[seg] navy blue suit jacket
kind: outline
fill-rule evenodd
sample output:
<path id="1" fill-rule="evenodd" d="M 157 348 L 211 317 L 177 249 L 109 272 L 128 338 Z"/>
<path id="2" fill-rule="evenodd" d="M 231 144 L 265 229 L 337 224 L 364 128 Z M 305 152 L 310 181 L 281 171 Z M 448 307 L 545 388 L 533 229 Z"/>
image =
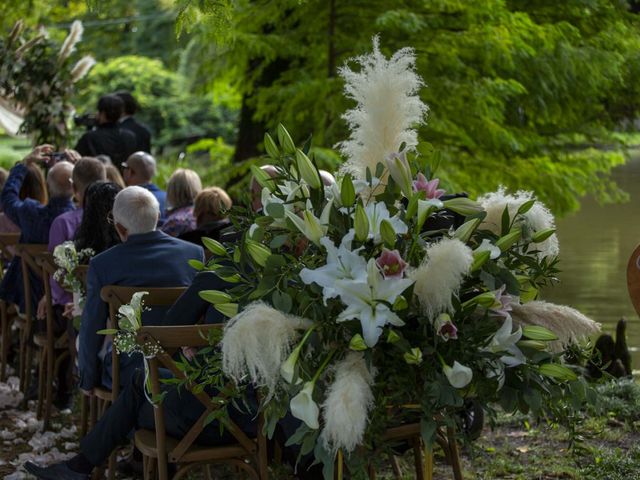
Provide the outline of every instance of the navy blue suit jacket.
<path id="1" fill-rule="evenodd" d="M 161 287 L 189 286 L 197 272 L 187 262 L 191 259 L 204 260 L 203 248 L 172 237 L 160 231 L 154 231 L 148 233 L 130 236 L 125 243 L 117 245 L 98 255 L 90 261 L 87 282 L 87 297 L 82 316 L 79 343 L 80 388 L 87 390 L 103 385 L 107 387 L 111 387 L 111 354 L 104 356 L 104 366 L 99 355 L 105 337 L 96 332 L 105 328 L 108 317 L 108 305 L 99 298 L 102 287 L 109 285 Z M 133 374 L 136 368 L 141 366 L 140 355 L 120 355 L 120 384 L 125 385 Z M 143 313 L 142 320 L 144 325 L 163 325 L 166 309 L 155 308 Z"/>

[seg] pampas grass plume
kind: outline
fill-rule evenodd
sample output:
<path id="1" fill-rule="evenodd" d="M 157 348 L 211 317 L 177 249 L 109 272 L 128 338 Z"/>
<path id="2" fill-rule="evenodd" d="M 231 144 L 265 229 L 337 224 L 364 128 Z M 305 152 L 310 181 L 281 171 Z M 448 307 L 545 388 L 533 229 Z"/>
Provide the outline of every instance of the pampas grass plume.
<path id="1" fill-rule="evenodd" d="M 520 326 L 535 325 L 544 327 L 558 335 L 559 340 L 549 343 L 550 349 L 554 352 L 561 352 L 564 345 L 580 341 L 600 331 L 600 324 L 587 317 L 580 312 L 570 307 L 541 301 L 532 301 L 522 305 L 513 305 L 512 318 L 515 323 Z"/>
<path id="2" fill-rule="evenodd" d="M 351 131 L 349 139 L 336 145 L 348 159 L 341 169 L 343 173 L 352 173 L 356 179 L 365 179 L 367 166 L 374 173 L 378 163 L 383 162 L 388 154 L 398 152 L 403 141 L 410 150 L 418 144 L 417 133 L 410 127 L 423 123 L 428 108 L 421 100 L 417 93 L 423 82 L 414 70 L 415 56 L 412 49 L 404 48 L 397 51 L 388 61 L 380 51 L 378 37 L 373 37 L 373 52 L 359 57 L 354 60 L 362 66 L 360 72 L 355 72 L 345 65 L 339 72 L 345 82 L 345 96 L 354 99 L 358 105 L 343 115 Z"/>
<path id="3" fill-rule="evenodd" d="M 480 227 L 489 230 L 498 235 L 501 233 L 501 222 L 503 211 L 507 206 L 511 220 L 516 215 L 520 206 L 534 198 L 532 192 L 524 191 L 519 191 L 514 194 L 507 194 L 505 188 L 501 186 L 496 192 L 487 194 L 479 198 L 479 202 L 487 214 Z M 524 221 L 532 233 L 550 228 L 555 228 L 555 220 L 553 215 L 543 203 L 536 201 L 529 211 L 524 214 Z M 553 234 L 543 242 L 537 244 L 533 247 L 539 251 L 537 258 L 552 257 L 559 255 L 559 246 L 557 235 Z"/>
<path id="4" fill-rule="evenodd" d="M 81 58 L 72 69 L 70 73 L 72 83 L 75 83 L 84 77 L 89 71 L 96 63 L 95 59 L 92 56 L 88 55 Z"/>
<path id="5" fill-rule="evenodd" d="M 444 239 L 427 248 L 425 257 L 421 265 L 409 273 L 409 277 L 415 281 L 414 293 L 418 300 L 423 312 L 430 318 L 452 309 L 451 296 L 457 293 L 464 277 L 468 273 L 473 261 L 473 253 L 471 249 L 458 239 Z"/>
<path id="6" fill-rule="evenodd" d="M 308 329 L 312 324 L 309 320 L 285 314 L 273 308 L 262 302 L 255 302 L 248 305 L 244 310 L 228 321 L 225 326 L 222 342 L 222 366 L 224 373 L 238 383 L 248 375 L 252 382 L 260 386 L 267 386 L 271 396 L 280 377 L 279 370 L 281 365 L 287 358 L 291 350 L 291 345 L 298 336 L 298 329 Z"/>
<path id="7" fill-rule="evenodd" d="M 361 352 L 350 352 L 344 359 L 335 366 L 335 379 L 328 389 L 326 398 L 322 406 L 324 421 L 324 428 L 321 435 L 326 449 L 334 452 L 339 449 L 343 449 L 347 452 L 353 451 L 361 442 L 369 419 L 368 415 L 374 401 L 372 390 L 373 376 L 367 367 Z"/>
<path id="8" fill-rule="evenodd" d="M 65 39 L 61 47 L 58 57 L 58 60 L 61 64 L 65 60 L 73 53 L 75 49 L 75 45 L 81 40 L 83 32 L 82 21 L 76 20 L 72 23 L 69 35 Z"/>

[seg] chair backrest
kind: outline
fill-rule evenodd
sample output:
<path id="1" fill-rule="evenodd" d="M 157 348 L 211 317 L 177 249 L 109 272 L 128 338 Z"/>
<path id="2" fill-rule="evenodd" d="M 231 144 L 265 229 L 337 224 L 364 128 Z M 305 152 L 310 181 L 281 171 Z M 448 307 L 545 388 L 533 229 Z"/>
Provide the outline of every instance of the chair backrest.
<path id="1" fill-rule="evenodd" d="M 74 276 L 82 283 L 84 291 L 86 292 L 87 284 L 87 277 L 88 273 L 89 265 L 78 265 L 74 271 Z"/>
<path id="2" fill-rule="evenodd" d="M 0 236 L 0 252 L 3 258 L 10 260 L 14 257 L 14 251 L 13 247 L 18 244 L 20 237 L 21 233 L 2 233 Z"/>
<path id="3" fill-rule="evenodd" d="M 31 279 L 28 271 L 32 272 L 42 281 L 42 272 L 40 267 L 35 260 L 36 255 L 47 252 L 48 244 L 19 244 L 15 245 L 16 255 L 20 258 L 21 264 L 25 303 L 26 330 L 29 337 L 31 330 L 33 321 L 32 300 Z"/>
<path id="4" fill-rule="evenodd" d="M 631 255 L 627 265 L 627 285 L 630 298 L 633 305 L 639 316 L 640 314 L 640 245 L 638 245 Z"/>
<path id="5" fill-rule="evenodd" d="M 175 326 L 152 326 L 142 327 L 137 333 L 137 342 L 142 345 L 155 346 L 156 355 L 149 359 L 149 374 L 153 398 L 160 398 L 161 391 L 159 369 L 166 368 L 177 378 L 186 381 L 186 389 L 202 403 L 206 410 L 171 450 L 167 452 L 163 407 L 161 401 L 154 409 L 159 472 L 166 471 L 166 458 L 175 463 L 183 463 L 183 458 L 204 428 L 211 413 L 224 407 L 218 402 L 214 401 L 208 393 L 198 390 L 195 384 L 188 381 L 185 373 L 177 366 L 172 353 L 181 347 L 205 347 L 216 343 L 222 336 L 223 324 L 209 324 L 205 325 Z M 264 419 L 261 411 L 257 417 L 257 436 L 255 440 L 250 439 L 231 419 L 225 419 L 224 427 L 245 451 L 246 456 L 254 460 L 256 471 L 260 473 L 260 477 L 266 477 L 267 454 L 266 447 L 266 438 L 263 433 Z M 220 392 L 217 398 L 225 398 Z M 201 459 L 206 461 L 206 452 Z M 233 387 L 230 382 L 229 388 Z"/>
<path id="6" fill-rule="evenodd" d="M 146 307 L 160 306 L 168 306 L 172 305 L 186 289 L 186 287 L 148 287 L 140 286 L 134 287 L 114 285 L 107 285 L 102 288 L 100 294 L 102 300 L 108 304 L 109 308 L 109 314 L 110 328 L 117 328 L 117 319 L 119 307 L 124 304 L 129 304 L 134 293 L 145 291 L 149 293 L 144 298 L 144 303 Z M 120 373 L 119 356 L 114 348 L 112 351 L 112 398 L 116 399 L 119 393 Z"/>

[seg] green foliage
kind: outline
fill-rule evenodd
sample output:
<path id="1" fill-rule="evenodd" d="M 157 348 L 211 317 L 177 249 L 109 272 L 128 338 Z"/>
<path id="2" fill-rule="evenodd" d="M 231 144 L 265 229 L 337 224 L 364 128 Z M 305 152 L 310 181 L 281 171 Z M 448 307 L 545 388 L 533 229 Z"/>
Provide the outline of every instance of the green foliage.
<path id="1" fill-rule="evenodd" d="M 634 446 L 630 449 L 617 449 L 606 452 L 602 452 L 595 458 L 595 462 L 581 469 L 582 478 L 586 478 L 596 480 L 627 480 L 632 478 L 636 478 L 640 469 L 640 448 Z"/>
<path id="2" fill-rule="evenodd" d="M 511 189 L 531 189 L 557 213 L 578 208 L 577 198 L 591 192 L 602 201 L 623 200 L 626 196 L 607 178 L 611 168 L 624 160 L 619 153 L 602 152 L 585 147 L 617 143 L 612 130 L 630 125 L 640 105 L 640 90 L 636 80 L 640 71 L 638 17 L 628 11 L 627 2 L 569 0 L 565 2 L 514 0 L 510 1 L 486 0 L 477 2 L 404 0 L 392 3 L 380 0 L 312 1 L 280 0 L 259 5 L 247 0 L 230 2 L 179 0 L 179 27 L 193 35 L 181 63 L 189 66 L 192 85 L 206 89 L 222 72 L 235 75 L 239 89 L 245 96 L 245 105 L 255 111 L 253 118 L 273 129 L 278 121 L 295 126 L 291 133 L 298 142 L 304 132 L 313 131 L 317 145 L 331 146 L 346 137 L 340 115 L 349 105 L 341 96 L 342 83 L 336 75 L 338 67 L 349 58 L 369 50 L 371 36 L 380 32 L 383 49 L 387 52 L 409 45 L 417 50 L 417 70 L 427 84 L 420 96 L 431 108 L 430 120 L 419 132 L 442 156 L 440 177 L 448 181 L 448 190 L 463 190 L 473 194 L 495 189 L 500 183 Z"/>
<path id="3" fill-rule="evenodd" d="M 154 134 L 153 142 L 155 146 L 161 148 L 170 144 L 182 145 L 191 139 L 203 136 L 224 138 L 227 143 L 233 140 L 235 125 L 235 113 L 225 107 L 216 106 L 210 95 L 192 95 L 183 89 L 184 77 L 166 68 L 160 60 L 139 56 L 124 56 L 111 59 L 103 63 L 98 63 L 91 72 L 80 95 L 78 103 L 83 111 L 94 111 L 98 100 L 101 95 L 119 90 L 128 90 L 134 95 L 142 107 L 142 111 L 136 116 L 149 126 Z"/>

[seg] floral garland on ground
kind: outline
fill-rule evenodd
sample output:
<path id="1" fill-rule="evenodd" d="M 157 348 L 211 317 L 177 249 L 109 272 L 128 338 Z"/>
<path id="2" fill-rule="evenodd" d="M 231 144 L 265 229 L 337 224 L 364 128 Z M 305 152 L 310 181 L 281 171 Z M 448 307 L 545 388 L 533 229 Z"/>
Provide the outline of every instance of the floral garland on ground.
<path id="1" fill-rule="evenodd" d="M 61 45 L 50 39 L 47 30 L 41 27 L 36 33 L 24 28 L 23 22 L 19 20 L 5 39 L 0 39 L 0 98 L 4 97 L 15 105 L 24 115 L 24 121 L 20 127 L 20 132 L 31 135 L 34 144 L 51 143 L 59 147 L 66 145 L 70 134 L 68 123 L 69 117 L 73 111 L 71 101 L 74 91 L 74 84 L 84 77 L 95 63 L 93 57 L 86 55 L 73 64 L 71 58 L 84 30 L 80 21 L 73 21 L 69 34 Z"/>
<path id="2" fill-rule="evenodd" d="M 590 395 L 590 388 L 564 359 L 565 348 L 599 329 L 596 324 L 573 309 L 536 300 L 540 288 L 555 281 L 558 247 L 552 214 L 527 191 L 509 195 L 503 189 L 474 201 L 462 196 L 446 196 L 427 159 L 416 154 L 417 134 L 411 127 L 422 122 L 427 109 L 416 94 L 422 82 L 413 69 L 413 51 L 404 48 L 387 60 L 374 42 L 374 52 L 358 59 L 362 70 L 341 69 L 347 92 L 358 104 L 345 115 L 352 136 L 340 146 L 347 161 L 336 183 L 325 186 L 317 166 L 304 149 L 297 148 L 285 128 L 279 125 L 277 142 L 267 134 L 264 146 L 277 175 L 254 167 L 253 174 L 262 187 L 262 212 L 237 211 L 233 222 L 242 239 L 232 245 L 204 239 L 214 258 L 204 267 L 235 286 L 227 291 L 203 291 L 200 295 L 228 317 L 222 341 L 222 370 L 239 384 L 250 383 L 262 387 L 268 434 L 289 410 L 302 424 L 287 444 L 300 444 L 300 456 L 312 453 L 325 464 L 325 478 L 331 478 L 336 451 L 341 450 L 352 473 L 365 471 L 371 457 L 360 451 L 388 448 L 381 439 L 386 428 L 405 421 L 420 422 L 423 440 L 432 446 L 438 426 L 455 424 L 466 399 L 474 398 L 488 412 L 498 403 L 505 410 L 569 418 Z"/>

